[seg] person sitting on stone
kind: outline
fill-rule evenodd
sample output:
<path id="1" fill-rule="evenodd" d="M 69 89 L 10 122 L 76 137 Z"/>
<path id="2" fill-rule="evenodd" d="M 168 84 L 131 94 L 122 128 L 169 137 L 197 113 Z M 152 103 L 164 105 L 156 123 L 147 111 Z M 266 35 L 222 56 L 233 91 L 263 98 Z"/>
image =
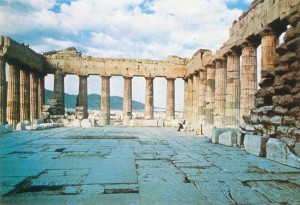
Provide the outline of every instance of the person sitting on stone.
<path id="1" fill-rule="evenodd" d="M 185 120 L 181 123 L 179 123 L 178 131 L 182 131 L 180 130 L 185 128 L 184 127 L 183 125 L 185 125 Z"/>

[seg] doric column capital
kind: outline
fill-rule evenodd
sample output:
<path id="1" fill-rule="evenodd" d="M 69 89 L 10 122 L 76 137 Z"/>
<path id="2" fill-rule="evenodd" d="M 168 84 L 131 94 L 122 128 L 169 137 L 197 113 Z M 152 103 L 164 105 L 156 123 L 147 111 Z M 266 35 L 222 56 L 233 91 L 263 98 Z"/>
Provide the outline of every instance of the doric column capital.
<path id="1" fill-rule="evenodd" d="M 252 47 L 256 48 L 256 47 L 253 42 L 247 40 L 245 41 L 240 45 L 242 49 L 246 47 Z"/>
<path id="2" fill-rule="evenodd" d="M 262 37 L 272 35 L 277 35 L 275 36 L 279 35 L 270 27 L 266 27 L 258 34 Z"/>
<path id="3" fill-rule="evenodd" d="M 99 76 L 103 79 L 105 78 L 106 79 L 110 79 L 112 77 L 109 75 L 101 75 L 103 76 Z"/>
<path id="4" fill-rule="evenodd" d="M 145 79 L 148 80 L 154 80 L 155 77 L 151 76 L 145 76 Z"/>
<path id="5" fill-rule="evenodd" d="M 175 81 L 177 79 L 173 77 L 166 77 L 167 80 L 170 80 Z"/>
<path id="6" fill-rule="evenodd" d="M 78 74 L 78 77 L 84 78 L 88 78 L 89 76 L 89 74 Z"/>
<path id="7" fill-rule="evenodd" d="M 226 58 L 229 56 L 239 56 L 237 52 L 231 49 L 229 49 L 224 55 L 225 59 Z"/>
<path id="8" fill-rule="evenodd" d="M 219 56 L 217 57 L 213 60 L 214 62 L 214 63 L 222 61 L 221 62 L 227 61 L 225 60 L 227 59 L 223 56 Z"/>
<path id="9" fill-rule="evenodd" d="M 132 76 L 123 76 L 124 79 L 130 79 L 130 80 L 134 77 Z"/>

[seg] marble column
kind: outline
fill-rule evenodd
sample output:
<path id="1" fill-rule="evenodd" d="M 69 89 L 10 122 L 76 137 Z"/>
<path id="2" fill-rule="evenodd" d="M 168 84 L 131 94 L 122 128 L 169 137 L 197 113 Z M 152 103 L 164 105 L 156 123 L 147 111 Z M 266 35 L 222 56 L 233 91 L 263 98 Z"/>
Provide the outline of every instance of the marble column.
<path id="1" fill-rule="evenodd" d="M 206 88 L 207 74 L 206 69 L 202 69 L 199 74 L 199 92 L 198 115 L 199 124 L 203 125 L 205 123 L 205 119 L 206 101 Z"/>
<path id="2" fill-rule="evenodd" d="M 238 128 L 239 124 L 240 114 L 240 84 L 239 80 L 240 76 L 240 64 L 239 55 L 238 55 L 234 52 L 229 52 L 226 57 L 227 59 L 227 72 L 226 89 L 226 93 L 225 114 L 225 127 L 232 128 Z"/>
<path id="3" fill-rule="evenodd" d="M 255 107 L 254 106 L 255 97 L 255 93 L 257 90 L 257 52 L 255 47 L 249 43 L 244 43 L 242 46 L 242 65 L 241 86 L 240 108 L 241 121 L 243 121 L 242 117 L 244 116 L 242 115 L 250 115 L 250 109 Z"/>
<path id="4" fill-rule="evenodd" d="M 9 73 L 8 84 L 7 103 L 7 119 L 8 123 L 13 124 L 15 129 L 17 124 L 18 123 L 20 122 L 20 69 L 16 65 L 9 63 Z"/>
<path id="5" fill-rule="evenodd" d="M 206 93 L 205 97 L 206 105 L 205 114 L 206 124 L 213 125 L 214 123 L 214 111 L 215 93 L 215 68 L 214 64 L 208 64 L 206 67 L 207 71 L 206 90 L 205 94 Z"/>
<path id="6" fill-rule="evenodd" d="M 173 120 L 175 117 L 175 83 L 174 85 L 175 79 L 173 78 L 167 78 L 167 91 L 166 108 L 166 116 L 167 120 Z"/>
<path id="7" fill-rule="evenodd" d="M 153 102 L 154 104 L 153 91 L 153 82 L 154 78 L 152 77 L 146 77 L 146 84 L 145 101 L 145 119 L 153 119 L 154 117 L 154 107 Z"/>
<path id="8" fill-rule="evenodd" d="M 30 119 L 32 123 L 33 121 L 33 120 L 38 118 L 38 77 L 36 73 L 32 72 L 30 72 Z"/>
<path id="9" fill-rule="evenodd" d="M 56 100 L 57 106 L 57 115 L 63 115 L 65 114 L 65 110 L 64 93 L 64 79 L 65 75 L 61 69 L 57 69 L 55 70 L 54 81 L 54 96 Z"/>
<path id="10" fill-rule="evenodd" d="M 110 76 L 101 76 L 102 80 L 101 100 L 101 110 L 100 125 L 110 125 Z"/>
<path id="11" fill-rule="evenodd" d="M 42 109 L 45 102 L 45 83 L 44 79 L 45 75 L 43 74 L 39 74 L 38 79 L 38 117 L 41 118 L 42 116 Z"/>
<path id="12" fill-rule="evenodd" d="M 193 95 L 192 112 L 193 127 L 196 128 L 199 122 L 198 121 L 198 108 L 199 92 L 199 72 L 197 72 L 193 74 L 193 92 L 192 91 Z"/>
<path id="13" fill-rule="evenodd" d="M 124 77 L 124 87 L 123 104 L 123 124 L 125 125 L 129 125 L 129 123 L 132 118 L 132 77 Z"/>
<path id="14" fill-rule="evenodd" d="M 186 121 L 188 117 L 188 102 L 187 104 L 188 100 L 188 93 L 189 95 L 188 91 L 189 93 L 188 86 L 188 79 L 186 78 L 184 78 L 184 111 L 183 115 L 185 116 L 183 116 Z"/>
<path id="15" fill-rule="evenodd" d="M 21 69 L 20 72 L 20 121 L 23 122 L 27 120 L 30 120 L 30 73 L 29 71 L 25 69 Z"/>
<path id="16" fill-rule="evenodd" d="M 274 68 L 273 64 L 275 57 L 276 53 L 275 51 L 277 44 L 278 46 L 279 39 L 277 35 L 270 29 L 268 29 L 260 33 L 261 39 L 261 69 L 262 77 L 264 77 L 264 71 Z"/>
<path id="17" fill-rule="evenodd" d="M 83 107 L 83 117 L 84 119 L 88 118 L 88 113 L 87 109 L 88 101 L 88 94 L 87 81 L 88 75 L 79 75 L 79 88 L 78 101 L 78 105 L 79 107 Z"/>
<path id="18" fill-rule="evenodd" d="M 225 92 L 226 78 L 226 62 L 224 58 L 220 58 L 215 60 L 216 69 L 215 74 L 215 101 L 214 120 L 214 125 L 219 128 L 223 128 L 224 127 L 225 107 L 225 98 L 226 90 Z"/>
<path id="19" fill-rule="evenodd" d="M 187 101 L 188 107 L 187 111 L 188 109 L 188 116 L 187 120 L 189 123 L 190 125 L 192 121 L 192 114 L 193 98 L 193 80 L 192 76 L 189 76 L 188 79 L 188 99 Z"/>
<path id="20" fill-rule="evenodd" d="M 4 57 L 2 56 L 0 56 L 0 124 L 6 124 L 7 118 L 7 110 L 6 105 L 7 107 L 7 100 L 6 102 L 7 97 L 6 80 L 6 61 Z"/>

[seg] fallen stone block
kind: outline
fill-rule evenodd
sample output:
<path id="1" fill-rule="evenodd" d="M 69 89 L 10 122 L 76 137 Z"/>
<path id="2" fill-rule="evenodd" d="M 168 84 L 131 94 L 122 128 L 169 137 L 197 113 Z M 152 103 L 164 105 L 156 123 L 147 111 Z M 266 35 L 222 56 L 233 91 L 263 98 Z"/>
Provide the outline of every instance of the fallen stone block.
<path id="1" fill-rule="evenodd" d="M 22 130 L 26 130 L 26 124 L 23 122 L 19 122 L 16 127 L 16 130 L 21 131 Z"/>
<path id="2" fill-rule="evenodd" d="M 5 126 L 1 124 L 0 125 L 0 133 L 4 133 Z"/>
<path id="3" fill-rule="evenodd" d="M 222 134 L 222 133 L 227 131 L 231 129 L 232 128 L 217 128 L 215 127 L 212 132 L 212 143 L 216 143 L 215 144 L 219 143 L 219 135 Z"/>
<path id="4" fill-rule="evenodd" d="M 75 119 L 72 124 L 72 127 L 81 127 L 81 120 L 77 119 Z"/>
<path id="5" fill-rule="evenodd" d="M 7 124 L 5 125 L 6 131 L 7 132 L 13 132 L 13 124 Z"/>
<path id="6" fill-rule="evenodd" d="M 202 131 L 203 135 L 207 137 L 212 138 L 213 130 L 215 127 L 214 125 L 209 125 L 207 124 L 202 126 Z"/>
<path id="7" fill-rule="evenodd" d="M 157 120 L 157 126 L 160 127 L 164 127 L 164 121 L 160 119 L 161 120 Z"/>
<path id="8" fill-rule="evenodd" d="M 33 121 L 33 125 L 38 125 L 44 123 L 44 119 L 40 118 L 41 119 L 34 119 Z"/>
<path id="9" fill-rule="evenodd" d="M 67 119 L 63 119 L 63 125 L 64 127 L 68 127 L 71 126 L 71 122 Z"/>
<path id="10" fill-rule="evenodd" d="M 25 126 L 26 130 L 30 130 L 28 131 L 32 130 L 32 126 L 31 125 L 27 125 Z"/>
<path id="11" fill-rule="evenodd" d="M 300 168 L 300 157 L 299 157 L 292 153 L 284 142 L 278 139 L 274 138 L 270 138 L 266 146 L 266 153 L 267 151 L 266 158 L 273 161 L 274 161 L 294 167 L 299 168 Z"/>
<path id="12" fill-rule="evenodd" d="M 222 144 L 228 146 L 235 146 L 233 145 L 237 144 L 237 135 L 235 131 L 231 130 L 223 132 L 219 136 L 219 144 Z"/>
<path id="13" fill-rule="evenodd" d="M 266 156 L 266 145 L 268 141 L 269 138 L 258 135 L 246 134 L 244 140 L 244 146 L 247 153 L 258 156 L 262 156 L 262 157 Z"/>
<path id="14" fill-rule="evenodd" d="M 88 128 L 92 127 L 92 124 L 89 119 L 83 119 L 81 122 L 81 127 Z"/>

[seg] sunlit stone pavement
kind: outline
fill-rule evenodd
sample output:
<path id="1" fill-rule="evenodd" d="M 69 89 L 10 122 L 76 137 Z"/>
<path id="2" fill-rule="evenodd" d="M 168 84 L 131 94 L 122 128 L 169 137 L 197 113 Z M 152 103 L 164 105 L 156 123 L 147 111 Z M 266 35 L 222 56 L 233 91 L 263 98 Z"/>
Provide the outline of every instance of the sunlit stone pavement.
<path id="1" fill-rule="evenodd" d="M 175 128 L 137 128 L 115 127 L 101 127 L 84 129 L 62 128 L 40 131 L 24 131 L 5 134 L 0 137 L 0 178 L 1 182 L 0 193 L 0 204 L 278 204 L 286 202 L 290 204 L 300 204 L 300 170 L 248 154 L 239 148 L 229 147 L 209 143 L 208 138 L 195 136 L 188 132 L 177 132 Z"/>

